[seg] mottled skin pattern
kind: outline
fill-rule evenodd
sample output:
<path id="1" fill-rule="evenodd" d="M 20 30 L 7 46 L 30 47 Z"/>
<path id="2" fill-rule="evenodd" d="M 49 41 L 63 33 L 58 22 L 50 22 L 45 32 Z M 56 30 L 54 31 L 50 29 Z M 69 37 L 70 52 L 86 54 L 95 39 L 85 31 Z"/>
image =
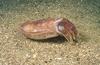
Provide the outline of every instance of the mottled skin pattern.
<path id="1" fill-rule="evenodd" d="M 32 39 L 37 39 L 38 40 L 45 39 L 58 36 L 58 35 L 62 35 L 63 36 L 69 41 L 71 41 L 71 40 L 76 38 L 78 34 L 77 30 L 73 24 L 65 18 L 52 18 L 50 19 L 45 19 L 34 21 L 27 22 L 21 25 L 20 29 L 25 36 Z"/>

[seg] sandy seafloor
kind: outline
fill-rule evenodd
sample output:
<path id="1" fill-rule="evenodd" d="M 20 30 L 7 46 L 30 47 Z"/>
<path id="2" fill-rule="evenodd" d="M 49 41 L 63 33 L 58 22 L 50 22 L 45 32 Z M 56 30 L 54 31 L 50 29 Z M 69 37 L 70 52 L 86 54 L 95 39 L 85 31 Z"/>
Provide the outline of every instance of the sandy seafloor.
<path id="1" fill-rule="evenodd" d="M 0 0 L 0 65 L 100 65 L 100 0 Z M 79 37 L 77 38 L 77 42 L 69 43 L 65 38 L 60 36 L 61 37 L 52 38 L 44 40 L 38 41 L 28 39 L 24 36 L 22 34 L 19 30 L 19 29 L 21 25 L 22 24 L 27 21 L 43 19 L 44 18 L 57 18 L 62 17 L 66 18 L 72 22 L 75 25 L 79 32 Z"/>

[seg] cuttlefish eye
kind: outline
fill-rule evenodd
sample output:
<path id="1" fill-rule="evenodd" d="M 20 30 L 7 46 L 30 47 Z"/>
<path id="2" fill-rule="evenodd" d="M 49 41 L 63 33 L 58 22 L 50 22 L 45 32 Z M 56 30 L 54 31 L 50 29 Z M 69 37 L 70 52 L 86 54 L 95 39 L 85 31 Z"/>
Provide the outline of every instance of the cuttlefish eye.
<path id="1" fill-rule="evenodd" d="M 59 25 L 57 26 L 59 31 L 61 31 L 65 30 L 65 26 L 63 22 L 57 24 Z"/>

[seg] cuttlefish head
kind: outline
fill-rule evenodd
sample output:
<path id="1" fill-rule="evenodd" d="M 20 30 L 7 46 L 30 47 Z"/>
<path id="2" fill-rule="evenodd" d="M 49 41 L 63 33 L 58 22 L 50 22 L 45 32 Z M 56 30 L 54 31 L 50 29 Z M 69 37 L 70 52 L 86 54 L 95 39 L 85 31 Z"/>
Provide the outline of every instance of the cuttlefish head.
<path id="1" fill-rule="evenodd" d="M 64 18 L 60 18 L 62 19 L 57 20 L 55 23 L 57 33 L 63 36 L 69 41 L 76 40 L 74 39 L 78 36 L 78 32 L 75 26 L 73 25 L 75 24 L 73 24 L 68 20 Z"/>

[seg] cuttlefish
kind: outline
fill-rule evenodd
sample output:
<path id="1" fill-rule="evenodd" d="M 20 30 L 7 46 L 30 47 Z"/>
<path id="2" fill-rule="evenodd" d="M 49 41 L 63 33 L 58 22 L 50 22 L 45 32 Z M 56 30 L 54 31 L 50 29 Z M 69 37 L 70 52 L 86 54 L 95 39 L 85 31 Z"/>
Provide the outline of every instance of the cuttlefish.
<path id="1" fill-rule="evenodd" d="M 68 19 L 64 18 L 53 18 L 49 19 L 43 19 L 35 21 L 33 21 L 25 22 L 25 23 L 21 25 L 20 29 L 23 34 L 28 38 L 39 40 L 50 38 L 55 37 L 60 35 L 63 36 L 69 41 L 75 40 L 78 35 L 78 32 L 76 28 L 73 23 L 71 23 Z"/>

